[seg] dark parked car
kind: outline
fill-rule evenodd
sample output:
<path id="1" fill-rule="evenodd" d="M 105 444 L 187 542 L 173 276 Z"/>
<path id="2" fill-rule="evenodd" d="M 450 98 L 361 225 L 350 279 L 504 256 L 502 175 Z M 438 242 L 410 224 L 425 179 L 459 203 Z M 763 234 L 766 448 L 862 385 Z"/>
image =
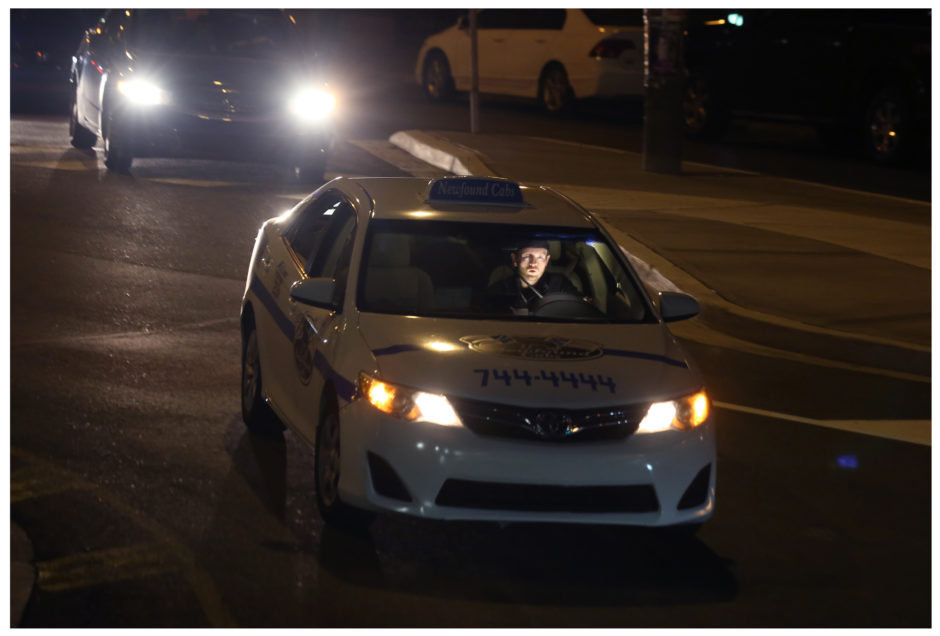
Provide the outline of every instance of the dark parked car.
<path id="1" fill-rule="evenodd" d="M 303 181 L 322 179 L 332 136 L 333 97 L 308 61 L 294 18 L 283 10 L 141 10 L 109 10 L 88 30 L 74 57 L 69 81 L 72 89 L 70 127 L 71 143 L 80 148 L 92 147 L 100 135 L 108 169 L 127 173 L 135 156 L 194 156 L 281 162 Z"/>
<path id="2" fill-rule="evenodd" d="M 888 10 L 771 10 L 767 9 L 723 10 L 689 11 L 685 52 L 689 80 L 684 102 L 686 132 L 696 138 L 718 138 L 733 117 L 755 117 L 806 122 L 816 125 L 824 140 L 849 141 L 878 162 L 893 163 L 906 159 L 929 141 L 930 99 L 931 17 L 928 9 Z"/>

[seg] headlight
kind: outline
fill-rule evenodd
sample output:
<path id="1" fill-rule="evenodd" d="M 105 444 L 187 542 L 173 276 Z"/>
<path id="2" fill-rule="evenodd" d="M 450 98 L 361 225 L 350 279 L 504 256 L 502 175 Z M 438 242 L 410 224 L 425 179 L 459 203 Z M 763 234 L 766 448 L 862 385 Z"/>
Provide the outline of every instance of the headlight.
<path id="1" fill-rule="evenodd" d="M 696 428 L 707 420 L 710 410 L 710 403 L 704 390 L 700 392 L 671 401 L 653 403 L 638 428 L 638 433 L 654 433 L 674 429 L 686 431 Z"/>
<path id="2" fill-rule="evenodd" d="M 168 103 L 169 94 L 151 82 L 140 80 L 120 80 L 117 85 L 117 90 L 135 104 L 144 105 L 155 105 Z"/>
<path id="3" fill-rule="evenodd" d="M 329 92 L 319 89 L 308 88 L 297 91 L 291 98 L 288 105 L 291 113 L 303 121 L 312 122 L 320 121 L 329 116 L 336 104 L 335 96 Z"/>
<path id="4" fill-rule="evenodd" d="M 461 421 L 445 396 L 427 393 L 381 381 L 365 373 L 360 373 L 359 388 L 364 399 L 375 408 L 385 413 L 404 420 L 418 422 L 428 422 L 445 426 L 461 426 Z"/>

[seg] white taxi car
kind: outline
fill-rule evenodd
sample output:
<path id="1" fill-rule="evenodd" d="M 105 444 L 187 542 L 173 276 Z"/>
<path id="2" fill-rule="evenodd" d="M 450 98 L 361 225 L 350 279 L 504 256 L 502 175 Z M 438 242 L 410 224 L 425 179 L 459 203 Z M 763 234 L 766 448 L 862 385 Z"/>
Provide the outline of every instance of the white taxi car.
<path id="1" fill-rule="evenodd" d="M 491 8 L 480 10 L 477 16 L 477 50 L 479 90 L 486 93 L 535 98 L 550 112 L 565 110 L 575 99 L 641 96 L 644 90 L 643 14 L 641 9 L 564 9 L 560 8 L 516 9 Z M 431 100 L 447 100 L 455 90 L 471 90 L 471 47 L 467 17 L 463 15 L 455 25 L 426 39 L 419 52 L 415 72 L 416 79 Z"/>
<path id="2" fill-rule="evenodd" d="M 317 503 L 326 522 L 343 522 L 363 511 L 389 511 L 437 519 L 598 523 L 652 526 L 697 526 L 714 510 L 716 459 L 713 418 L 700 374 L 663 323 L 696 315 L 699 304 L 687 295 L 663 292 L 654 304 L 618 247 L 587 211 L 553 190 L 494 178 L 449 177 L 431 181 L 413 178 L 339 178 L 329 182 L 281 216 L 268 220 L 259 232 L 252 256 L 241 310 L 243 418 L 250 430 L 267 434 L 287 426 L 315 450 Z"/>

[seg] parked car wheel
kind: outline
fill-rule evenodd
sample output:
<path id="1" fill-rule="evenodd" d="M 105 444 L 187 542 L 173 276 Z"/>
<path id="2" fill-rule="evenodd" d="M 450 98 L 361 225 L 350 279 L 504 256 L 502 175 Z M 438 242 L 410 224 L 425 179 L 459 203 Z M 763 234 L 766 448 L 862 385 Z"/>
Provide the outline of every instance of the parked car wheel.
<path id="1" fill-rule="evenodd" d="M 88 149 L 93 147 L 97 140 L 97 135 L 78 123 L 77 102 L 77 97 L 73 90 L 69 123 L 69 132 L 71 145 L 77 148 L 84 149 Z"/>
<path id="2" fill-rule="evenodd" d="M 909 137 L 909 128 L 910 108 L 902 92 L 894 88 L 885 88 L 875 93 L 869 102 L 865 118 L 865 131 L 866 149 L 871 159 L 878 163 L 889 164 L 899 163 L 907 157 L 912 141 Z"/>
<path id="3" fill-rule="evenodd" d="M 102 134 L 104 143 L 105 165 L 111 171 L 119 173 L 129 173 L 133 158 L 130 145 L 125 137 L 118 118 L 112 113 L 106 113 Z"/>
<path id="4" fill-rule="evenodd" d="M 446 101 L 454 97 L 455 86 L 449 63 L 445 55 L 439 51 L 433 51 L 426 56 L 423 71 L 423 88 L 426 95 L 431 101 Z"/>
<path id="5" fill-rule="evenodd" d="M 553 113 L 560 113 L 571 109 L 574 101 L 574 94 L 564 68 L 559 64 L 554 64 L 549 66 L 544 70 L 539 82 L 539 100 L 546 110 Z"/>
<path id="6" fill-rule="evenodd" d="M 261 371 L 257 332 L 253 320 L 249 318 L 243 334 L 242 353 L 242 376 L 241 380 L 242 416 L 245 425 L 251 432 L 268 436 L 280 434 L 285 428 L 263 398 Z"/>
<path id="7" fill-rule="evenodd" d="M 705 76 L 693 75 L 688 78 L 683 96 L 682 106 L 685 134 L 692 139 L 707 140 L 715 140 L 721 137 L 727 130 L 730 120 L 730 115 L 727 108 L 722 105 L 716 95 L 712 84 Z"/>

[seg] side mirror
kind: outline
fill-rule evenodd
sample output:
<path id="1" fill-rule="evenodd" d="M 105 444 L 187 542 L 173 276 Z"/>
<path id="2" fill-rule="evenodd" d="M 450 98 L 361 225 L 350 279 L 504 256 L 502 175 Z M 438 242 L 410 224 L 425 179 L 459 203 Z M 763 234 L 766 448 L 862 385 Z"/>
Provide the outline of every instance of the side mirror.
<path id="1" fill-rule="evenodd" d="M 660 312 L 662 319 L 666 322 L 672 322 L 692 318 L 700 313 L 700 306 L 696 299 L 686 294 L 673 292 L 659 292 L 659 299 Z"/>
<path id="2" fill-rule="evenodd" d="M 335 291 L 336 283 L 334 279 L 330 278 L 307 278 L 292 284 L 290 291 L 290 298 L 296 301 L 309 305 L 330 309 L 337 309 L 333 299 Z"/>

